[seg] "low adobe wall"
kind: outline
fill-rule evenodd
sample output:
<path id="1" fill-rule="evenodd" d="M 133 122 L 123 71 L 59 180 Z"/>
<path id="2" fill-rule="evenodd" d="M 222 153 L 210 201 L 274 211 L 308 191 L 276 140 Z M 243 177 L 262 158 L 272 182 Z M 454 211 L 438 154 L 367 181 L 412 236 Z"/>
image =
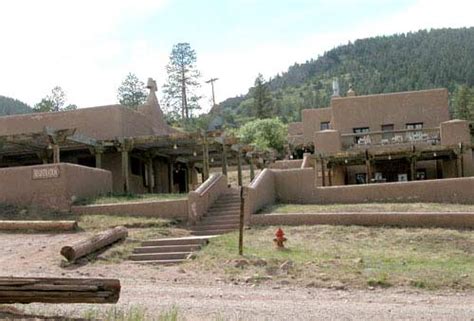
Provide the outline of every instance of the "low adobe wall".
<path id="1" fill-rule="evenodd" d="M 284 169 L 301 168 L 303 163 L 303 159 L 297 159 L 295 160 L 280 160 L 273 162 L 275 163 L 270 164 L 270 168 L 273 169 Z"/>
<path id="2" fill-rule="evenodd" d="M 211 205 L 218 199 L 220 195 L 225 193 L 228 189 L 228 184 L 227 177 L 220 173 L 214 173 L 194 191 L 189 192 L 188 197 L 188 207 L 187 211 L 188 215 L 188 224 L 193 225 L 197 223 L 201 218 L 208 210 Z"/>
<path id="3" fill-rule="evenodd" d="M 72 203 L 75 199 L 80 198 L 92 197 L 107 194 L 112 191 L 112 177 L 111 172 L 104 170 L 66 163 L 6 168 L 0 169 L 0 202 L 25 206 L 36 206 L 63 211 L 69 211 Z"/>
<path id="4" fill-rule="evenodd" d="M 309 168 L 301 169 L 275 170 L 265 170 L 258 177 L 246 190 L 245 207 L 248 216 L 257 212 L 264 207 L 276 202 L 304 204 L 343 204 L 373 202 L 424 202 L 459 203 L 470 204 L 474 203 L 474 177 L 404 182 L 375 184 L 371 184 L 325 187 L 315 187 L 315 169 Z"/>
<path id="5" fill-rule="evenodd" d="M 188 215 L 188 202 L 186 198 L 182 200 L 154 201 L 136 202 L 108 204 L 77 206 L 73 206 L 71 210 L 74 214 L 89 215 L 116 215 L 139 216 L 186 220 Z"/>
<path id="6" fill-rule="evenodd" d="M 432 227 L 455 228 L 474 228 L 474 213 L 424 213 L 414 212 L 400 213 L 325 213 L 305 214 L 301 213 L 289 214 L 258 214 L 252 216 L 251 221 L 252 225 L 316 225 L 320 224 L 333 225 L 351 225 L 374 226 L 395 226 L 418 227 Z"/>

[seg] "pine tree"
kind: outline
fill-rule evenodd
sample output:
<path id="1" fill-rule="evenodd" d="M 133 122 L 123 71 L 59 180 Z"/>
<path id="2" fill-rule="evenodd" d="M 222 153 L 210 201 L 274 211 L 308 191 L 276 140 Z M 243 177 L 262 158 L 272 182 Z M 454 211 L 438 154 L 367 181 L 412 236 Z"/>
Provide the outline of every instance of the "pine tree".
<path id="1" fill-rule="evenodd" d="M 121 85 L 118 89 L 118 99 L 120 104 L 133 108 L 144 103 L 146 100 L 147 95 L 144 83 L 133 73 L 129 73 L 123 81 Z"/>
<path id="2" fill-rule="evenodd" d="M 455 90 L 454 97 L 454 108 L 455 118 L 462 119 L 470 121 L 474 121 L 474 88 L 470 88 L 464 85 L 462 85 Z"/>
<path id="3" fill-rule="evenodd" d="M 66 101 L 66 94 L 64 90 L 59 86 L 57 86 L 52 89 L 51 94 L 45 97 L 38 103 L 34 106 L 33 111 L 36 112 L 55 112 L 62 111 L 73 110 L 77 109 L 77 105 L 71 104 L 64 106 Z"/>
<path id="4" fill-rule="evenodd" d="M 271 104 L 272 100 L 270 90 L 269 90 L 266 82 L 260 73 L 256 78 L 253 90 L 254 106 L 255 113 L 257 118 L 262 119 L 271 117 Z"/>
<path id="5" fill-rule="evenodd" d="M 177 43 L 173 48 L 169 58 L 169 62 L 166 68 L 168 76 L 167 82 L 163 85 L 163 90 L 165 97 L 165 106 L 172 119 L 178 119 L 187 120 L 191 117 L 194 110 L 200 109 L 199 103 L 200 97 L 193 91 L 200 86 L 199 81 L 200 73 L 196 68 L 196 53 L 191 47 L 189 43 Z"/>

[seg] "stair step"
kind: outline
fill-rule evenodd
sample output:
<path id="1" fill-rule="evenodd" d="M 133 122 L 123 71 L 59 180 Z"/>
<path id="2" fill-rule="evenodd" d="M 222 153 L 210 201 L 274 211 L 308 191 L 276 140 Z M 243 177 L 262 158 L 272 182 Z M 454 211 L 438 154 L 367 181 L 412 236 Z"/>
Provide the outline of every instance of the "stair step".
<path id="1" fill-rule="evenodd" d="M 240 204 L 236 204 L 238 205 L 229 205 L 217 206 L 213 205 L 208 209 L 211 210 L 219 210 L 236 209 L 240 209 Z"/>
<path id="2" fill-rule="evenodd" d="M 152 246 L 138 247 L 133 250 L 133 253 L 139 254 L 140 253 L 159 253 L 180 252 L 192 252 L 200 250 L 201 246 L 193 244 L 194 245 L 174 245 L 156 246 Z"/>
<path id="3" fill-rule="evenodd" d="M 142 246 L 152 246 L 173 245 L 203 245 L 208 243 L 208 238 L 200 236 L 190 236 L 192 237 L 172 238 L 167 238 L 151 240 L 146 241 L 142 242 Z"/>
<path id="4" fill-rule="evenodd" d="M 192 253 L 190 252 L 170 252 L 168 253 L 156 253 L 138 254 L 134 254 L 130 255 L 129 259 L 134 261 L 153 260 L 170 260 L 181 259 L 185 259 Z"/>
<path id="5" fill-rule="evenodd" d="M 240 211 L 230 210 L 221 210 L 219 211 L 208 211 L 206 217 L 221 216 L 232 216 L 239 217 L 240 213 Z"/>
<path id="6" fill-rule="evenodd" d="M 200 230 L 221 229 L 237 229 L 239 228 L 239 224 L 238 223 L 226 224 L 222 224 L 218 222 L 219 223 L 211 224 L 204 224 L 193 226 L 192 229 L 194 231 Z"/>
<path id="7" fill-rule="evenodd" d="M 194 235 L 208 235 L 210 236 L 222 234 L 236 231 L 238 229 L 210 229 L 206 230 L 200 230 L 192 231 L 191 233 Z"/>
<path id="8" fill-rule="evenodd" d="M 137 261 L 133 261 L 133 263 L 138 264 L 148 264 L 161 265 L 165 265 L 178 264 L 183 262 L 187 260 L 183 259 L 174 259 L 172 260 L 147 260 Z"/>
<path id="9" fill-rule="evenodd" d="M 221 215 L 217 216 L 205 216 L 199 223 L 205 224 L 209 222 L 240 222 L 240 216 L 238 215 Z"/>

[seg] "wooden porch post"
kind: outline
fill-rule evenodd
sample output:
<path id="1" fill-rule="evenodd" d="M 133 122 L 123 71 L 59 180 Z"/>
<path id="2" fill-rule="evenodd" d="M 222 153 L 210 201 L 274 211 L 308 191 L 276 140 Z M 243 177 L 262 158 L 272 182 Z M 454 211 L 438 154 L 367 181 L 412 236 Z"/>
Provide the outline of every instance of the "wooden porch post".
<path id="1" fill-rule="evenodd" d="M 205 132 L 204 136 L 203 149 L 203 182 L 209 178 L 209 151 L 208 146 L 207 135 Z"/>
<path id="2" fill-rule="evenodd" d="M 416 179 L 416 157 L 414 156 L 412 156 L 410 160 L 410 167 L 411 177 L 411 181 L 415 181 Z"/>
<path id="3" fill-rule="evenodd" d="M 372 166 L 369 154 L 367 150 L 365 151 L 366 159 L 366 183 L 369 184 L 371 183 L 372 175 Z"/>
<path id="4" fill-rule="evenodd" d="M 169 165 L 169 193 L 174 193 L 174 162 L 171 158 L 170 160 Z"/>
<path id="5" fill-rule="evenodd" d="M 102 168 L 102 157 L 103 151 L 99 149 L 95 149 L 95 158 L 96 168 Z"/>
<path id="6" fill-rule="evenodd" d="M 148 160 L 148 179 L 147 177 L 148 183 L 148 191 L 149 193 L 153 193 L 154 185 L 154 175 L 153 162 L 153 158 L 150 157 Z"/>
<path id="7" fill-rule="evenodd" d="M 329 186 L 332 186 L 332 167 L 329 167 L 328 172 L 328 176 Z"/>
<path id="8" fill-rule="evenodd" d="M 253 181 L 255 177 L 254 165 L 254 161 L 253 154 L 250 159 L 249 168 L 250 166 L 250 181 Z"/>
<path id="9" fill-rule="evenodd" d="M 325 179 L 325 163 L 323 157 L 320 158 L 321 164 L 321 169 L 322 183 L 323 188 L 326 184 Z"/>
<path id="10" fill-rule="evenodd" d="M 53 163 L 60 163 L 60 148 L 58 144 L 54 144 L 52 145 L 53 149 Z"/>
<path id="11" fill-rule="evenodd" d="M 123 189 L 124 193 L 129 193 L 130 191 L 129 172 L 129 154 L 128 150 L 124 148 L 121 152 L 122 160 L 122 167 L 123 185 Z"/>
<path id="12" fill-rule="evenodd" d="M 227 176 L 228 175 L 228 171 L 227 166 L 228 166 L 227 162 L 226 147 L 225 142 L 222 146 L 222 171 L 223 175 Z"/>

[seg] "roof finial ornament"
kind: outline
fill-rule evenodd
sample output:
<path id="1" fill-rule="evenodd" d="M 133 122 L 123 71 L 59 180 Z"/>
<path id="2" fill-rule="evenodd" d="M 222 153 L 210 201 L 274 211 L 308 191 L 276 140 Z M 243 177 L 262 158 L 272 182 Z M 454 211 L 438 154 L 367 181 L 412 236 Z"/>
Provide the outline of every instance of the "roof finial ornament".
<path id="1" fill-rule="evenodd" d="M 156 92 L 157 90 L 157 86 L 156 81 L 152 78 L 148 78 L 147 85 L 146 87 L 151 90 L 149 91 L 152 92 L 150 91 Z"/>

